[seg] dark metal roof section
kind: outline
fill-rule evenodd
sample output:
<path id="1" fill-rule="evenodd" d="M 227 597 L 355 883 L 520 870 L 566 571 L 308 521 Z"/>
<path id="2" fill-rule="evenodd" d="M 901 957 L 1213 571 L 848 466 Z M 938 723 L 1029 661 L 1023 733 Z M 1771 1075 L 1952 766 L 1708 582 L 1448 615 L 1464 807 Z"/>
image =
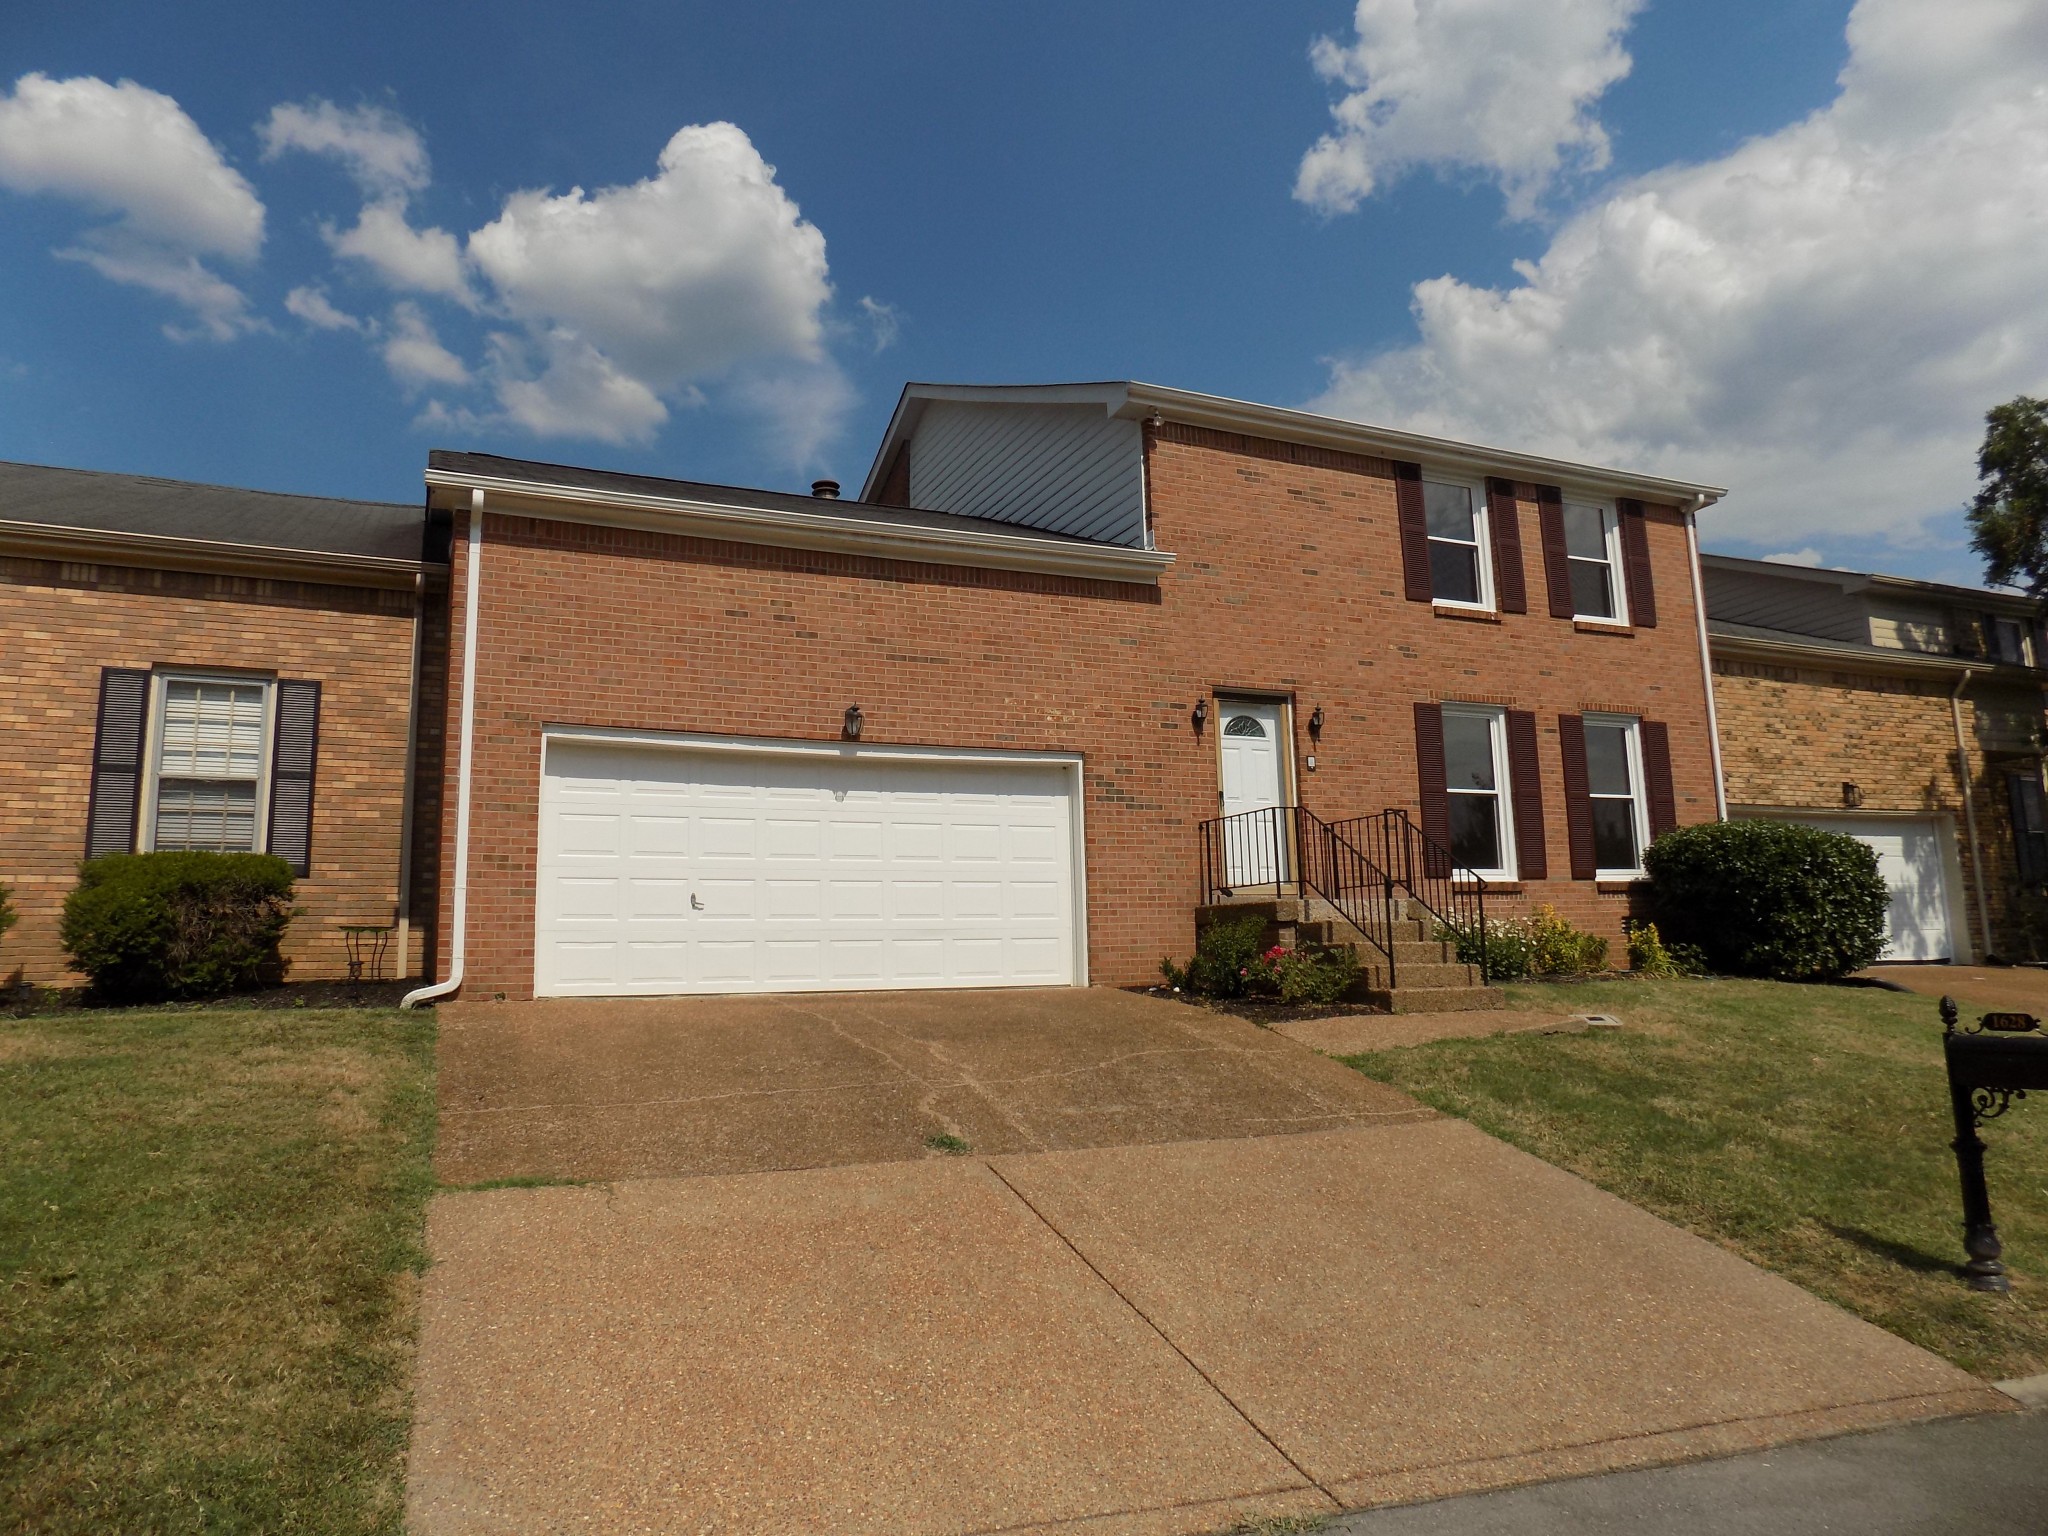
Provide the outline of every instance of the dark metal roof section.
<path id="1" fill-rule="evenodd" d="M 295 551 L 419 562 L 426 513 L 421 505 L 346 500 L 227 487 L 141 476 L 0 461 L 0 521 Z"/>
<path id="2" fill-rule="evenodd" d="M 1106 541 L 1080 538 L 992 519 L 858 501 L 617 472 L 476 453 L 437 449 L 430 451 L 429 469 L 451 474 L 592 491 L 665 498 L 766 511 L 787 511 L 864 522 L 994 533 L 1098 546 Z"/>

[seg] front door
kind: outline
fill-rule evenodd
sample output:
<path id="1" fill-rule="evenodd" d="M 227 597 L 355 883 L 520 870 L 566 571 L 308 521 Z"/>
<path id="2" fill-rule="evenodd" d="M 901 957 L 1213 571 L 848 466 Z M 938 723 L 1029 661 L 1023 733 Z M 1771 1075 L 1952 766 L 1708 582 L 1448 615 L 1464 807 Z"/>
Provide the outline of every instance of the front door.
<path id="1" fill-rule="evenodd" d="M 1220 765 L 1226 880 L 1232 887 L 1274 884 L 1287 877 L 1289 831 L 1281 806 L 1285 804 L 1283 746 L 1284 705 L 1279 702 L 1221 700 Z"/>

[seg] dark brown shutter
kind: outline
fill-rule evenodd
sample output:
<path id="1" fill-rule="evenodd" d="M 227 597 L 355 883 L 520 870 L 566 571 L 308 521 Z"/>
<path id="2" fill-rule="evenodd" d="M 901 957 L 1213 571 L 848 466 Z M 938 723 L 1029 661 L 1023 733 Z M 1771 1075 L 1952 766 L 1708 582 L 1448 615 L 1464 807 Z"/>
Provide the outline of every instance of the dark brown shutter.
<path id="1" fill-rule="evenodd" d="M 146 718 L 151 676 L 147 670 L 104 668 L 101 677 L 88 814 L 86 858 L 134 851 L 140 798 Z"/>
<path id="2" fill-rule="evenodd" d="M 1449 811 L 1442 712 L 1439 704 L 1418 702 L 1414 706 L 1419 796 L 1422 832 L 1437 844 L 1447 848 L 1450 840 Z"/>
<path id="3" fill-rule="evenodd" d="M 1527 602 L 1520 532 L 1518 503 L 1513 482 L 1490 477 L 1487 482 L 1488 517 L 1491 539 L 1497 608 L 1502 612 L 1527 613 Z"/>
<path id="4" fill-rule="evenodd" d="M 298 877 L 310 874 L 312 798 L 317 752 L 321 686 L 318 682 L 283 680 L 277 684 L 276 718 L 272 762 L 268 851 L 286 860 Z"/>
<path id="5" fill-rule="evenodd" d="M 1645 779 L 1649 832 L 1652 840 L 1677 828 L 1677 813 L 1667 726 L 1661 722 L 1641 720 L 1638 727 Z"/>
<path id="6" fill-rule="evenodd" d="M 1509 710 L 1506 714 L 1507 738 L 1517 857 L 1517 874 L 1524 880 L 1547 879 L 1547 856 L 1536 719 L 1531 711 Z"/>
<path id="7" fill-rule="evenodd" d="M 1627 608 L 1630 622 L 1636 627 L 1655 628 L 1658 621 L 1647 534 L 1647 519 L 1644 506 L 1640 501 L 1624 498 L 1617 503 L 1627 587 Z"/>
<path id="8" fill-rule="evenodd" d="M 1429 556 L 1427 522 L 1420 465 L 1396 462 L 1394 468 L 1399 531 L 1404 571 L 1406 599 L 1429 603 L 1434 596 Z"/>
<path id="9" fill-rule="evenodd" d="M 2048 826 L 2044 826 L 2041 779 L 2033 775 L 2013 773 L 2007 776 L 2009 805 L 2014 843 L 2017 877 L 2022 885 L 2031 888 L 2048 881 Z"/>
<path id="10" fill-rule="evenodd" d="M 1561 489 L 1554 486 L 1538 486 L 1540 529 L 1551 617 L 1571 619 L 1575 612 L 1568 566 Z"/>
<path id="11" fill-rule="evenodd" d="M 1591 810 L 1589 777 L 1582 715 L 1570 714 L 1559 716 L 1559 732 L 1562 762 L 1563 792 L 1566 804 L 1571 873 L 1574 880 L 1591 880 L 1597 876 L 1597 861 Z"/>

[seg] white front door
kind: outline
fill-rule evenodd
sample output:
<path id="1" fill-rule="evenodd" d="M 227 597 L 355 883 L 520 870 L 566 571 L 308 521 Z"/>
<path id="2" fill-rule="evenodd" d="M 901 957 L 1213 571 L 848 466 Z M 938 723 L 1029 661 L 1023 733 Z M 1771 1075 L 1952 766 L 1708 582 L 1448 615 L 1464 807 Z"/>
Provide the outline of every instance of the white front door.
<path id="1" fill-rule="evenodd" d="M 1220 761 L 1225 880 L 1232 887 L 1275 883 L 1285 878 L 1288 862 L 1286 817 L 1276 808 L 1284 805 L 1283 706 L 1280 702 L 1220 701 Z M 1266 815 L 1246 815 L 1253 812 L 1271 812 Z"/>

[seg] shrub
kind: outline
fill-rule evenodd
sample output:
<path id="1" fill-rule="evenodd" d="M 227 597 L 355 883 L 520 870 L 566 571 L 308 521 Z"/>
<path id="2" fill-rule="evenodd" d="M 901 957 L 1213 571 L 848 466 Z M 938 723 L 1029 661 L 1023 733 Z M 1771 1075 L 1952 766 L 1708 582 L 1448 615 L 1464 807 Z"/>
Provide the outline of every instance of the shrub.
<path id="1" fill-rule="evenodd" d="M 1779 821 L 1748 820 L 1687 826 L 1657 839 L 1644 854 L 1655 915 L 1662 932 L 1699 950 L 1708 968 L 1721 973 L 1784 980 L 1831 980 L 1871 963 L 1881 951 L 1889 895 L 1871 848 L 1847 835 Z"/>
<path id="2" fill-rule="evenodd" d="M 18 922 L 18 914 L 11 904 L 11 889 L 4 885 L 0 885 L 0 936 L 4 934 Z"/>
<path id="3" fill-rule="evenodd" d="M 66 900 L 59 936 L 74 965 L 90 978 L 93 996 L 105 1002 L 134 1003 L 209 997 L 279 982 L 286 968 L 278 947 L 292 915 L 293 879 L 289 865 L 274 856 L 244 853 L 161 852 L 105 856 L 82 864 L 79 883 Z"/>
<path id="4" fill-rule="evenodd" d="M 1283 1002 L 1329 1003 L 1339 1000 L 1357 980 L 1358 967 L 1354 952 L 1344 947 L 1292 949 L 1279 945 L 1262 948 L 1267 921 L 1258 916 L 1211 922 L 1200 934 L 1195 955 L 1184 968 L 1169 959 L 1162 962 L 1161 971 L 1170 986 L 1197 995 L 1228 999 L 1250 996 L 1276 996 Z"/>
<path id="5" fill-rule="evenodd" d="M 1701 975 L 1705 970 L 1704 958 L 1694 946 L 1679 944 L 1666 946 L 1655 922 L 1624 922 L 1631 969 L 1636 975 L 1649 978 L 1663 978 Z"/>
<path id="6" fill-rule="evenodd" d="M 1437 937 L 1455 942 L 1457 958 L 1465 964 L 1483 964 L 1486 978 L 1494 981 L 1587 974 L 1604 968 L 1607 959 L 1608 940 L 1576 928 L 1546 903 L 1526 917 L 1494 920 L 1488 924 L 1483 949 L 1476 929 L 1457 931 L 1440 928 Z"/>

